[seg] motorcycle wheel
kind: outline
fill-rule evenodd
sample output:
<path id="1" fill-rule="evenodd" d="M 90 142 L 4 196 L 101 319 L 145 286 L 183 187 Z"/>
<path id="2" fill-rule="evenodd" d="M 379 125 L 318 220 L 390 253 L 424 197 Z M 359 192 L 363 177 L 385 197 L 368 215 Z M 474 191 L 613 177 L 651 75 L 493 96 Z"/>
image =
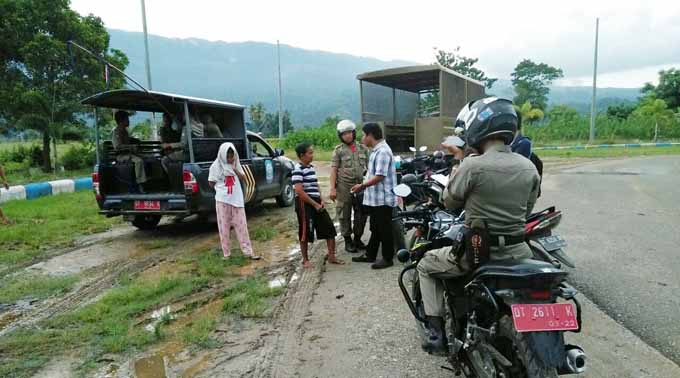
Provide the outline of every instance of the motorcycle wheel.
<path id="1" fill-rule="evenodd" d="M 497 338 L 493 345 L 509 360 L 513 363 L 513 367 L 507 368 L 508 374 L 504 376 L 526 378 L 558 378 L 557 369 L 544 367 L 542 362 L 530 347 L 524 335 L 515 330 L 512 319 L 508 315 L 504 315 L 499 321 L 499 326 Z"/>

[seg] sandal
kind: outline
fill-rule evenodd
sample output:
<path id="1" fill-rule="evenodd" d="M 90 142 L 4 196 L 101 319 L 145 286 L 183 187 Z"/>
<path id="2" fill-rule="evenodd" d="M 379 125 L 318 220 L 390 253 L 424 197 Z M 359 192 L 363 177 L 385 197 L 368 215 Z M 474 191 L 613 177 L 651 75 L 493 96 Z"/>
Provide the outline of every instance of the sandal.
<path id="1" fill-rule="evenodd" d="M 327 255 L 327 259 L 328 263 L 336 265 L 344 265 L 345 263 L 344 261 L 336 258 L 335 256 Z"/>

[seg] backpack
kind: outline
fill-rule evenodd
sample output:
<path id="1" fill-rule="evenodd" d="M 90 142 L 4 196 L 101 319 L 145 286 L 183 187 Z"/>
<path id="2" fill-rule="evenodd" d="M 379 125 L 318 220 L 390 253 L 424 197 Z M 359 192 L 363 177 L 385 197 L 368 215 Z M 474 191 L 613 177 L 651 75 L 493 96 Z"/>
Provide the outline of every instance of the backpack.
<path id="1" fill-rule="evenodd" d="M 538 197 L 540 197 L 541 193 L 541 187 L 543 167 L 543 163 L 541 159 L 533 152 L 531 152 L 530 157 L 531 162 L 534 164 L 538 172 L 539 176 L 539 184 Z"/>

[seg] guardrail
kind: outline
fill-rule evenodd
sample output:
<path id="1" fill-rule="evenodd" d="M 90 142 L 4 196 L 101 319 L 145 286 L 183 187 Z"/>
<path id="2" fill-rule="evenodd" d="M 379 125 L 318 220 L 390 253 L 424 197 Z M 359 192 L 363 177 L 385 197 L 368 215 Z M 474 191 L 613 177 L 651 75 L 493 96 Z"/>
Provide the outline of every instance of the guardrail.
<path id="1" fill-rule="evenodd" d="M 13 186 L 8 190 L 4 188 L 0 189 L 0 204 L 12 200 L 29 200 L 37 198 L 59 194 L 92 189 L 92 178 L 79 178 L 77 179 L 67 179 Z"/>

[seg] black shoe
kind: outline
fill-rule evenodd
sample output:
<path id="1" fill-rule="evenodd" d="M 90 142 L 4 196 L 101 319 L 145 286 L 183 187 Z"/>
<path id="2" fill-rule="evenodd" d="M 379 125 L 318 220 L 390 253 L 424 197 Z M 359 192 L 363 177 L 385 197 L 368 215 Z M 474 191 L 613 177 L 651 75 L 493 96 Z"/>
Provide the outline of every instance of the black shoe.
<path id="1" fill-rule="evenodd" d="M 359 237 L 355 237 L 354 245 L 357 250 L 366 250 L 367 248 L 365 244 L 363 243 Z"/>
<path id="2" fill-rule="evenodd" d="M 352 257 L 352 261 L 355 262 L 375 263 L 375 259 L 371 259 L 366 256 L 367 255 L 361 255 L 363 256 Z"/>
<path id="3" fill-rule="evenodd" d="M 349 253 L 353 253 L 357 252 L 357 250 L 353 241 L 351 237 L 344 237 L 345 247 L 345 251 Z"/>
<path id="4" fill-rule="evenodd" d="M 442 355 L 447 355 L 447 342 L 445 333 L 444 320 L 442 317 L 432 316 L 426 316 L 429 327 L 429 336 L 427 340 L 422 343 L 423 350 L 432 354 Z"/>
<path id="5" fill-rule="evenodd" d="M 387 260 L 381 259 L 371 265 L 371 268 L 374 269 L 384 269 L 393 266 L 393 261 L 391 260 Z"/>

